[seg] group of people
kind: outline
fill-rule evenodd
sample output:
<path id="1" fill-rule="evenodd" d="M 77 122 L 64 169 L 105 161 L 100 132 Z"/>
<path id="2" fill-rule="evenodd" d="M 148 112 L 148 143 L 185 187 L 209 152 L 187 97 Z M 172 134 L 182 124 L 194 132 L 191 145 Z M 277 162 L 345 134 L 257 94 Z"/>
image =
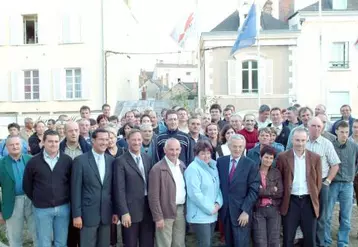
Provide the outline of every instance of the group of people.
<path id="1" fill-rule="evenodd" d="M 318 105 L 314 110 L 296 105 L 283 110 L 277 107 L 260 106 L 258 114 L 246 114 L 243 118 L 237 114 L 233 105 L 227 105 L 223 111 L 219 104 L 213 104 L 207 114 L 198 108 L 192 112 L 180 107 L 162 110 L 160 119 L 159 114 L 150 109 L 142 111 L 131 110 L 120 119 L 116 116 L 110 116 L 110 106 L 106 103 L 95 121 L 88 106 L 81 107 L 79 120 L 72 119 L 62 114 L 58 120 L 38 121 L 34 124 L 32 119 L 26 118 L 23 130 L 16 122 L 8 125 L 9 134 L 0 144 L 0 182 L 2 194 L 0 221 L 6 224 L 7 236 L 11 247 L 22 246 L 24 223 L 28 226 L 34 245 L 39 247 L 62 246 L 102 247 L 117 245 L 117 239 L 127 247 L 183 247 L 188 231 L 194 231 L 197 247 L 212 247 L 214 231 L 219 230 L 222 243 L 232 247 L 263 246 L 279 246 L 282 240 L 284 247 L 293 247 L 300 228 L 304 237 L 301 243 L 305 247 L 332 245 L 331 229 L 332 215 L 336 202 L 340 202 L 338 246 L 349 246 L 349 238 L 354 189 L 358 191 L 357 163 L 358 159 L 358 120 L 351 118 L 351 108 L 347 104 L 341 107 L 342 118 L 331 125 L 323 105 Z"/>

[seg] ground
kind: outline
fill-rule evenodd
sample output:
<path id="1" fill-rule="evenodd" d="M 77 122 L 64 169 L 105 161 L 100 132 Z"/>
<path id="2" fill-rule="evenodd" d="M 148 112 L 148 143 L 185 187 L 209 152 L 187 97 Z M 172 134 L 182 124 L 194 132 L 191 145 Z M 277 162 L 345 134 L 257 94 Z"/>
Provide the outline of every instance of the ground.
<path id="1" fill-rule="evenodd" d="M 357 206 L 354 206 L 351 222 L 352 226 L 350 234 L 350 246 L 358 246 L 358 240 L 357 236 L 358 230 L 358 211 Z M 339 207 L 338 204 L 334 212 L 333 221 L 332 232 L 333 230 L 333 239 L 335 240 L 337 239 L 338 223 L 338 209 Z M 0 241 L 6 244 L 8 244 L 6 237 L 5 230 L 5 226 L 3 225 L 1 226 L 0 227 Z M 195 247 L 195 238 L 193 234 L 187 236 L 187 247 Z M 26 234 L 24 247 L 30 247 L 32 246 L 31 242 L 28 237 L 27 232 Z M 214 241 L 214 245 L 212 246 L 220 246 L 217 235 L 216 235 Z M 334 242 L 333 247 L 336 243 Z"/>

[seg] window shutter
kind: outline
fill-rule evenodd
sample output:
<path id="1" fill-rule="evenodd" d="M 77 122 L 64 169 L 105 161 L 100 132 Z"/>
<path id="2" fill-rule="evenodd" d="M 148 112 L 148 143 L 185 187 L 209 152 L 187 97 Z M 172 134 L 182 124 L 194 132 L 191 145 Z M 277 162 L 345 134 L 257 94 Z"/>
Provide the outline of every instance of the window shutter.
<path id="1" fill-rule="evenodd" d="M 65 75 L 65 71 L 66 70 L 57 68 L 52 70 L 52 76 L 54 100 L 65 100 L 66 88 Z"/>
<path id="2" fill-rule="evenodd" d="M 86 100 L 89 99 L 90 99 L 90 95 L 91 81 L 91 77 L 90 72 L 92 71 L 85 68 L 81 68 L 81 81 L 82 99 Z"/>
<path id="3" fill-rule="evenodd" d="M 6 71 L 0 71 L 0 83 L 1 87 L 0 94 L 0 101 L 9 101 L 9 73 Z"/>
<path id="4" fill-rule="evenodd" d="M 20 101 L 24 101 L 24 72 L 22 71 L 15 71 L 11 72 L 11 85 L 12 91 L 11 93 L 12 97 L 12 101 L 15 102 Z"/>
<path id="5" fill-rule="evenodd" d="M 37 33 L 38 37 L 38 43 L 41 44 L 47 44 L 48 42 L 47 35 L 48 31 L 47 33 L 46 23 L 48 23 L 48 18 L 46 18 L 46 15 L 42 14 L 38 16 L 37 23 L 38 29 Z"/>
<path id="6" fill-rule="evenodd" d="M 62 38 L 62 43 L 70 43 L 71 39 L 70 41 L 70 15 L 66 13 L 62 15 Z"/>
<path id="7" fill-rule="evenodd" d="M 273 94 L 273 60 L 271 59 L 266 59 L 265 62 L 265 66 L 264 83 L 264 94 Z"/>
<path id="8" fill-rule="evenodd" d="M 237 61 L 235 60 L 228 60 L 228 95 L 238 94 L 237 87 L 237 74 L 240 72 L 238 71 L 237 70 Z"/>
<path id="9" fill-rule="evenodd" d="M 39 81 L 40 89 L 39 87 L 40 95 L 40 101 L 46 101 L 44 102 L 51 100 L 52 96 L 51 91 L 52 82 L 51 84 L 51 71 L 48 69 L 41 69 L 39 72 Z"/>
<path id="10" fill-rule="evenodd" d="M 8 43 L 9 26 L 10 26 L 8 22 L 9 19 L 7 15 L 1 14 L 0 17 L 0 46 L 5 45 L 9 44 Z"/>
<path id="11" fill-rule="evenodd" d="M 10 44 L 13 45 L 20 45 L 24 43 L 23 41 L 24 33 L 23 23 L 23 19 L 21 15 L 12 15 L 10 19 Z"/>

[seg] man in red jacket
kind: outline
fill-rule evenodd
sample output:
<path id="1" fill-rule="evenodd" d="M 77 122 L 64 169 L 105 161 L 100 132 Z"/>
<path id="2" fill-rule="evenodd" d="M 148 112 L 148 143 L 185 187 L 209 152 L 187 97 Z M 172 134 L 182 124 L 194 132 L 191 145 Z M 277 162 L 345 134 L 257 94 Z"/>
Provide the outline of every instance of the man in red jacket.
<path id="1" fill-rule="evenodd" d="M 246 114 L 243 121 L 244 129 L 243 129 L 238 133 L 244 136 L 246 141 L 246 150 L 247 152 L 254 147 L 257 142 L 258 142 L 258 130 L 254 128 L 255 124 L 255 116 L 252 114 Z"/>

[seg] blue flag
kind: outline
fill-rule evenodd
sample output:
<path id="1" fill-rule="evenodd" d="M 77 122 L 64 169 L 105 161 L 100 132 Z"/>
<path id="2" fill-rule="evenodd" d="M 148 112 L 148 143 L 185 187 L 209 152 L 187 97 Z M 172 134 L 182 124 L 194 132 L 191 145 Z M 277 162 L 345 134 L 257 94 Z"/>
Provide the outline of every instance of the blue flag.
<path id="1" fill-rule="evenodd" d="M 240 28 L 238 36 L 233 47 L 232 46 L 231 55 L 233 55 L 237 50 L 252 46 L 255 42 L 256 37 L 257 33 L 257 16 L 255 3 L 253 3 L 245 20 L 241 28 Z"/>

